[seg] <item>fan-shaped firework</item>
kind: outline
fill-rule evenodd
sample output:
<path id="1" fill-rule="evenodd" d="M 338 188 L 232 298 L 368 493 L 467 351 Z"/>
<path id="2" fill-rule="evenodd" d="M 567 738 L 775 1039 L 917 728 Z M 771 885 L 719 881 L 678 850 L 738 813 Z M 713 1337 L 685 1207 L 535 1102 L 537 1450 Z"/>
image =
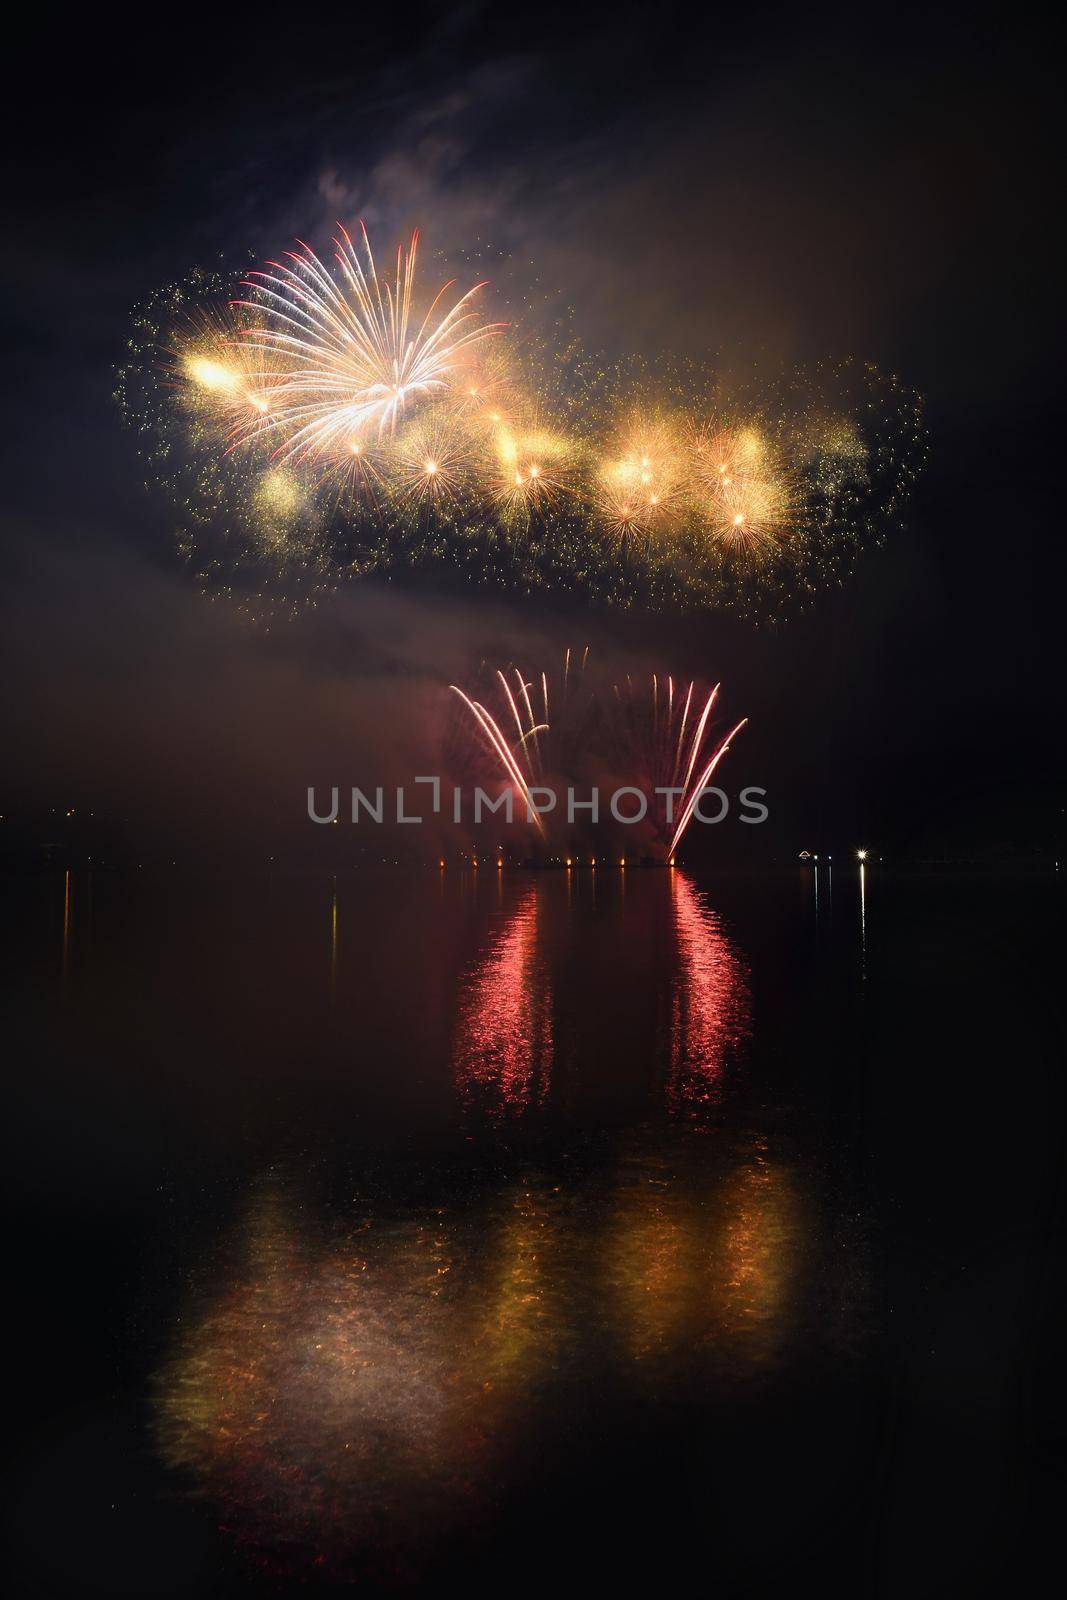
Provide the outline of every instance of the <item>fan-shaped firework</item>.
<path id="1" fill-rule="evenodd" d="M 559 670 L 528 673 L 514 664 L 484 672 L 484 687 L 470 692 L 457 685 L 450 686 L 462 709 L 462 725 L 474 738 L 476 778 L 512 788 L 520 817 L 531 819 L 543 842 L 567 829 L 562 791 L 603 784 L 603 778 L 639 789 L 648 799 L 646 838 L 671 859 L 687 831 L 701 796 L 747 719 L 740 719 L 725 735 L 716 730 L 714 714 L 720 685 L 703 688 L 655 673 L 640 687 L 629 679 L 605 692 L 590 681 L 587 648 L 579 652 L 566 651 Z M 547 786 L 557 797 L 547 817 L 539 813 L 534 792 Z"/>
<path id="2" fill-rule="evenodd" d="M 420 401 L 437 396 L 452 383 L 471 348 L 501 329 L 478 320 L 470 302 L 483 285 L 476 285 L 450 304 L 445 300 L 453 283 L 443 285 L 420 320 L 413 307 L 418 238 L 417 229 L 407 249 L 398 248 L 394 278 L 379 279 L 365 228 L 361 226 L 365 263 L 343 227 L 334 243 L 339 282 L 306 244 L 287 254 L 287 260 L 251 274 L 245 282 L 256 298 L 239 302 L 254 318 L 242 334 L 245 345 L 282 364 L 282 375 L 268 405 L 253 414 L 237 438 L 268 438 L 279 456 L 316 461 L 334 456 L 370 434 L 393 434 L 399 419 Z"/>
<path id="3" fill-rule="evenodd" d="M 184 542 L 192 555 L 207 552 L 202 575 L 213 584 L 255 566 L 260 579 L 307 597 L 348 577 L 399 566 L 454 565 L 469 580 L 526 593 L 558 588 L 604 604 L 731 609 L 755 620 L 774 620 L 846 576 L 862 548 L 879 541 L 899 516 L 922 449 L 918 397 L 871 367 L 843 367 L 754 389 L 721 384 L 695 362 L 604 365 L 570 339 L 564 351 L 480 316 L 479 283 L 419 295 L 416 235 L 387 278 L 378 278 L 365 232 L 359 250 L 341 229 L 332 273 L 306 244 L 244 280 L 252 292 L 224 307 L 222 282 L 200 276 L 159 295 L 138 319 L 131 360 L 120 376 L 119 397 L 153 467 L 182 509 Z M 287 473 L 282 516 L 274 475 Z"/>
<path id="4" fill-rule="evenodd" d="M 667 855 L 672 857 L 689 827 L 701 796 L 730 747 L 730 742 L 745 725 L 748 718 L 741 719 L 724 736 L 712 737 L 712 717 L 721 685 L 699 692 L 695 681 L 675 683 L 674 677 L 653 674 L 649 682 L 637 687 L 630 678 L 614 689 L 618 718 L 617 744 L 648 791 L 658 835 L 667 842 Z"/>
<path id="5" fill-rule="evenodd" d="M 471 694 L 456 684 L 449 687 L 464 709 L 464 727 L 476 730 L 474 771 L 483 776 L 486 757 L 500 782 L 511 787 L 531 816 L 542 839 L 547 838 L 546 828 L 531 799 L 531 789 L 551 779 L 558 780 L 573 768 L 578 710 L 588 707 L 583 693 L 588 647 L 575 656 L 568 647 L 558 676 L 543 669 L 530 677 L 514 664 L 487 671 L 487 685 Z"/>

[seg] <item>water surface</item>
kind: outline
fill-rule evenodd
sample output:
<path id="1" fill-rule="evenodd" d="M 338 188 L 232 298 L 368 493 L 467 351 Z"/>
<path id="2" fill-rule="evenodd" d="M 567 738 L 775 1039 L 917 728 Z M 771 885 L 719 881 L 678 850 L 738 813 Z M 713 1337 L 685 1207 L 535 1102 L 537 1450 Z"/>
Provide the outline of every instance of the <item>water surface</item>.
<path id="1" fill-rule="evenodd" d="M 990 1544 L 1025 1515 L 1018 1473 L 1030 1426 L 1007 1382 L 1037 1312 L 1032 1270 L 1044 1247 L 1032 1219 L 1054 1155 L 1053 1008 L 1038 974 L 1053 906 L 1048 884 L 910 879 L 853 863 L 706 882 L 679 870 L 405 871 L 233 881 L 81 873 L 11 884 L 5 928 L 14 1042 L 12 1163 L 30 1283 L 26 1453 L 16 1495 L 20 1581 L 117 1592 L 228 1593 L 305 1581 L 389 1588 L 459 1577 L 480 1591 L 540 1589 L 566 1571 L 588 1582 L 673 1583 L 694 1559 L 725 1592 L 766 1592 L 802 1573 L 844 1593 L 897 1593 L 932 1526 L 941 1540 L 913 1594 L 983 1559 L 972 1512 L 984 1506 Z"/>

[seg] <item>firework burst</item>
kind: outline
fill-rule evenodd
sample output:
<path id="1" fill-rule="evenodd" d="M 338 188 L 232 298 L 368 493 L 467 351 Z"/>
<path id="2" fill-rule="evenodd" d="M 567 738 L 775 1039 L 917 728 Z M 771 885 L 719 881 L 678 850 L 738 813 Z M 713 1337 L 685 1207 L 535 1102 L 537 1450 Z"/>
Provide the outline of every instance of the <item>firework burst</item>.
<path id="1" fill-rule="evenodd" d="M 865 548 L 878 545 L 901 515 L 923 448 L 918 396 L 869 367 L 822 368 L 728 396 L 697 362 L 608 365 L 585 352 L 571 331 L 541 342 L 529 329 L 508 336 L 479 313 L 481 282 L 461 292 L 452 277 L 432 297 L 419 294 L 417 234 L 380 276 L 366 236 L 339 230 L 329 267 L 305 244 L 245 279 L 247 297 L 220 308 L 227 285 L 200 274 L 160 292 L 137 317 L 130 361 L 119 375 L 119 398 L 151 469 L 180 509 L 179 546 L 213 592 L 284 596 L 284 607 L 303 603 L 348 579 L 400 566 L 454 564 L 472 582 L 528 595 L 553 590 L 607 606 L 732 611 L 753 622 L 774 622 L 845 579 Z"/>
<path id="2" fill-rule="evenodd" d="M 242 336 L 250 331 L 250 324 L 237 306 L 208 310 L 197 310 L 189 317 L 186 326 L 178 330 L 170 356 L 170 378 L 194 420 L 216 435 L 232 436 L 245 428 L 254 427 L 271 411 L 274 395 L 284 375 L 283 365 L 275 351 L 257 347 Z"/>
<path id="3" fill-rule="evenodd" d="M 350 448 L 353 439 L 394 434 L 398 422 L 417 401 L 441 395 L 455 380 L 467 353 L 503 326 L 479 321 L 471 302 L 483 284 L 477 284 L 449 304 L 452 279 L 438 291 L 420 321 L 414 303 L 418 238 L 416 230 L 407 249 L 398 248 L 394 278 L 379 278 L 365 228 L 361 227 L 364 260 L 343 227 L 334 241 L 338 279 L 306 244 L 245 280 L 255 299 L 239 303 L 260 320 L 244 334 L 250 348 L 280 360 L 284 368 L 268 412 L 241 431 L 239 438 L 259 438 L 266 433 L 276 440 L 275 453 L 285 458 L 322 458 Z"/>
<path id="4" fill-rule="evenodd" d="M 667 529 L 683 508 L 687 494 L 687 464 L 678 431 L 666 417 L 654 413 L 633 415 L 618 432 L 601 464 L 593 506 L 610 533 L 623 538 L 633 535 L 650 535 Z"/>
<path id="5" fill-rule="evenodd" d="M 492 500 L 504 520 L 524 524 L 534 514 L 544 515 L 558 505 L 562 498 L 573 491 L 577 452 L 574 443 L 561 433 L 552 429 L 535 407 L 514 407 L 509 418 L 502 417 L 492 426 L 487 440 L 488 478 Z"/>
<path id="6" fill-rule="evenodd" d="M 775 450 L 762 430 L 753 425 L 700 427 L 695 430 L 691 451 L 692 475 L 699 524 L 730 554 L 765 555 L 776 542 L 788 538 L 793 509 L 789 472 L 781 453 Z"/>
<path id="7" fill-rule="evenodd" d="M 469 479 L 472 464 L 469 438 L 458 422 L 453 411 L 442 405 L 436 405 L 422 412 L 399 436 L 388 458 L 393 485 L 402 502 L 431 506 L 458 502 L 465 484 Z"/>

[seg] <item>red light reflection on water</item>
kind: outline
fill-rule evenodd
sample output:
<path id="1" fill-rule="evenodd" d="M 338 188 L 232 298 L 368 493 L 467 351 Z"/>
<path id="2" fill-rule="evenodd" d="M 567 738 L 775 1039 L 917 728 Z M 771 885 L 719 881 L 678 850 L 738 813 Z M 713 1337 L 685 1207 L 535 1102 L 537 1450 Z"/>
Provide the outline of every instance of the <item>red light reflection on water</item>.
<path id="1" fill-rule="evenodd" d="M 552 989 L 548 966 L 538 947 L 538 887 L 531 883 L 466 980 L 461 997 L 452 1068 L 462 1095 L 480 1102 L 491 1114 L 515 1113 L 543 1100 L 547 1093 L 553 1060 Z"/>
<path id="2" fill-rule="evenodd" d="M 674 930 L 677 943 L 677 966 L 672 982 L 670 1068 L 667 1098 L 671 1115 L 689 1119 L 717 1097 L 726 1059 L 748 1034 L 750 1015 L 748 973 L 716 915 L 684 873 L 673 872 L 671 878 Z"/>

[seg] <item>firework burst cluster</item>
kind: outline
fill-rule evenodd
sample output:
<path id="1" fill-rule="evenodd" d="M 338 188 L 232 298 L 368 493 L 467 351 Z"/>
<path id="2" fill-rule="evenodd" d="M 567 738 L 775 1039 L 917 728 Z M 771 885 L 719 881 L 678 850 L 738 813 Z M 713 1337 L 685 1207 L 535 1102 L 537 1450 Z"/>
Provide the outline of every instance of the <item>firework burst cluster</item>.
<path id="1" fill-rule="evenodd" d="M 138 317 L 118 397 L 151 465 L 180 508 L 182 548 L 208 586 L 241 595 L 245 603 L 300 604 L 351 576 L 453 566 L 468 582 L 525 593 L 562 590 L 596 603 L 734 611 L 756 620 L 773 620 L 846 577 L 861 550 L 880 540 L 899 517 L 922 452 L 918 396 L 869 366 L 847 366 L 731 389 L 693 362 L 607 363 L 591 357 L 573 337 L 562 344 L 487 317 L 482 283 L 461 289 L 454 280 L 422 298 L 417 277 L 418 235 L 379 273 L 365 231 L 356 240 L 340 229 L 330 264 L 304 244 L 249 275 L 229 301 L 223 281 L 199 274 L 158 294 Z"/>

